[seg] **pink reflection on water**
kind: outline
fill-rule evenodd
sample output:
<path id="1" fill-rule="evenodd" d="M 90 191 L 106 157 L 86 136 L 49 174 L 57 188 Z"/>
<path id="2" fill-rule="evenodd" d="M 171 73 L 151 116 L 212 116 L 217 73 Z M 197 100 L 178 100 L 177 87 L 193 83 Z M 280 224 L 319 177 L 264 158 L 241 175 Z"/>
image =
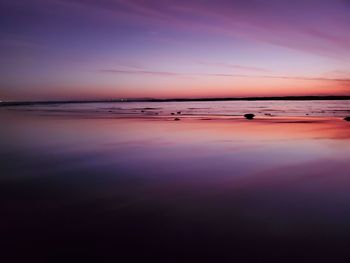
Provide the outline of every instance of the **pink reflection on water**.
<path id="1" fill-rule="evenodd" d="M 253 251 L 270 251 L 274 253 L 281 242 L 293 251 L 299 248 L 301 243 L 314 249 L 325 248 L 332 252 L 338 248 L 334 243 L 347 244 L 350 239 L 349 215 L 350 163 L 350 124 L 338 118 L 258 118 L 254 120 L 246 120 L 240 117 L 181 117 L 181 121 L 176 122 L 167 117 L 139 117 L 125 118 L 95 115 L 81 116 L 66 114 L 39 115 L 35 113 L 11 112 L 2 115 L 1 144 L 0 153 L 1 161 L 0 194 L 3 201 L 3 223 L 0 228 L 9 240 L 16 243 L 20 239 L 28 240 L 25 247 L 38 246 L 50 251 L 50 244 L 61 247 L 62 235 L 70 240 L 63 246 L 70 247 L 70 241 L 82 245 L 87 240 L 101 240 L 101 244 L 126 251 L 149 249 L 167 244 L 172 248 L 184 244 L 191 248 L 191 255 L 208 247 L 217 254 L 225 247 L 247 247 Z"/>

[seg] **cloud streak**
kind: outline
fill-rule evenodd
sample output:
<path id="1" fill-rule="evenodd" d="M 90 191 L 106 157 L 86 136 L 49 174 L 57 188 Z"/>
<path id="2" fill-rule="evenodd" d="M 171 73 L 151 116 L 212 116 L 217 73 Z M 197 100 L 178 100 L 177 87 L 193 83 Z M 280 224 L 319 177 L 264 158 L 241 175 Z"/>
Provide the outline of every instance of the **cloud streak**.
<path id="1" fill-rule="evenodd" d="M 258 72 L 269 72 L 269 70 L 262 68 L 257 67 L 240 65 L 236 64 L 225 63 L 215 62 L 205 62 L 201 61 L 197 64 L 213 66 L 217 67 L 217 66 L 231 69 L 235 69 L 240 70 Z"/>
<path id="2" fill-rule="evenodd" d="M 238 74 L 216 73 L 184 73 L 164 71 L 140 70 L 129 70 L 107 69 L 101 69 L 97 71 L 102 73 L 119 74 L 139 75 L 158 76 L 172 77 L 183 76 L 205 76 L 224 77 L 228 77 L 251 78 L 255 78 L 278 79 L 295 80 L 316 81 L 339 82 L 350 83 L 350 78 L 336 78 L 314 77 L 294 76 L 272 75 L 267 75 L 245 74 Z"/>
<path id="3" fill-rule="evenodd" d="M 170 76 L 172 77 L 177 76 L 181 76 L 186 74 L 177 73 L 173 72 L 157 71 L 139 70 L 124 70 L 106 69 L 102 69 L 98 71 L 104 73 L 120 74 L 139 75 L 159 76 Z"/>

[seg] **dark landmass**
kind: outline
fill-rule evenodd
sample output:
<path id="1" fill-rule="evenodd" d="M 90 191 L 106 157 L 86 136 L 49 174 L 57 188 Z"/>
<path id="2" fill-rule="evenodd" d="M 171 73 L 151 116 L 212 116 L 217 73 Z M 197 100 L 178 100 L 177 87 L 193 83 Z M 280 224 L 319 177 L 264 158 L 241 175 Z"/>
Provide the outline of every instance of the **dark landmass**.
<path id="1" fill-rule="evenodd" d="M 296 101 L 329 100 L 350 100 L 350 96 L 286 96 L 282 97 L 247 97 L 225 98 L 186 98 L 164 99 L 157 99 L 153 98 L 141 99 L 123 99 L 101 100 L 77 100 L 55 101 L 18 101 L 4 102 L 0 102 L 0 106 L 16 106 L 39 105 L 64 104 L 79 103 L 86 103 L 121 102 L 185 102 L 196 101 L 194 102 L 203 101 Z"/>
<path id="2" fill-rule="evenodd" d="M 246 114 L 244 114 L 244 116 L 245 118 L 250 120 L 254 119 L 255 115 L 250 113 Z"/>

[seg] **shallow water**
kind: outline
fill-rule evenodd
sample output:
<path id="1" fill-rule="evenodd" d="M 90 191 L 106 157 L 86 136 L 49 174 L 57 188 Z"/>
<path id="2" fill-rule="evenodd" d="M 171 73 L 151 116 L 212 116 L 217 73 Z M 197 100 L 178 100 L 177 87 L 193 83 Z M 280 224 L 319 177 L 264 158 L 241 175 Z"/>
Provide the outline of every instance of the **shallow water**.
<path id="1" fill-rule="evenodd" d="M 61 111 L 35 110 L 40 107 L 1 109 L 0 156 L 1 241 L 4 248 L 15 256 L 53 262 L 71 259 L 93 259 L 100 262 L 107 258 L 128 262 L 147 259 L 163 262 L 221 262 L 226 260 L 244 262 L 349 262 L 348 247 L 350 236 L 350 124 L 339 117 L 293 117 L 275 116 L 246 120 L 242 117 L 218 118 L 214 115 L 181 116 L 181 121 L 175 121 L 167 114 L 150 118 L 145 112 L 139 113 L 144 104 L 133 105 L 137 112 L 127 117 L 122 114 L 96 111 L 91 113 L 90 109 L 111 108 L 105 105 L 72 105 L 58 106 L 61 109 L 79 109 L 75 111 Z M 188 105 L 167 106 L 167 111 L 184 110 Z M 337 105 L 337 109 L 347 107 Z"/>
<path id="2" fill-rule="evenodd" d="M 172 113 L 176 113 L 180 111 L 182 115 L 187 116 L 240 116 L 246 113 L 253 113 L 259 116 L 294 116 L 344 117 L 350 115 L 350 100 L 321 100 L 319 101 L 229 101 L 195 102 L 124 102 L 102 103 L 86 103 L 56 104 L 31 106 L 11 107 L 7 109 L 16 110 L 39 111 L 43 113 L 47 113 L 51 114 L 55 113 L 94 114 L 125 115 L 167 116 Z"/>

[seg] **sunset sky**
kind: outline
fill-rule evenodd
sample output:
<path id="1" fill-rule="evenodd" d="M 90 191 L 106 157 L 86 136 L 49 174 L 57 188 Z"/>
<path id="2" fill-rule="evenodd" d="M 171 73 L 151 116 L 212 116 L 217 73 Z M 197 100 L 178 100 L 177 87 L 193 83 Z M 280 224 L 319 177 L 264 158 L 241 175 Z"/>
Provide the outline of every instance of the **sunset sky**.
<path id="1" fill-rule="evenodd" d="M 123 98 L 226 97 L 302 95 L 350 95 L 350 0 L 342 0 L 176 0 L 0 0 L 0 100 L 106 99 Z"/>

